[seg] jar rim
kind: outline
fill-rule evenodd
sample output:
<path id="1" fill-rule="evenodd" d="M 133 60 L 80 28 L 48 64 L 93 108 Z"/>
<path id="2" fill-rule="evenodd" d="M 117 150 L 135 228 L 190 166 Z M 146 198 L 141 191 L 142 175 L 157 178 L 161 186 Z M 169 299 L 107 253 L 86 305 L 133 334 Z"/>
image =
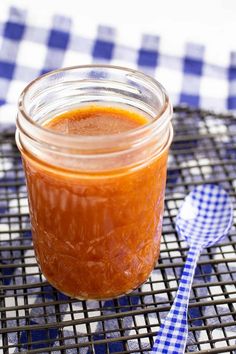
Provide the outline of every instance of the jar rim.
<path id="1" fill-rule="evenodd" d="M 43 140 L 46 142 L 52 142 L 56 145 L 62 144 L 77 145 L 84 146 L 103 142 L 105 137 L 107 143 L 118 141 L 129 138 L 130 139 L 134 139 L 142 133 L 142 134 L 154 127 L 158 130 L 162 128 L 166 121 L 166 117 L 168 117 L 172 111 L 172 107 L 168 96 L 165 89 L 157 80 L 146 74 L 137 70 L 120 66 L 97 64 L 90 65 L 86 65 L 72 66 L 54 70 L 40 76 L 28 84 L 22 92 L 20 96 L 18 104 L 19 108 L 19 112 L 24 121 L 24 127 L 19 121 L 19 117 L 17 117 L 17 127 L 27 135 L 35 140 L 39 137 L 43 136 Z M 61 73 L 76 70 L 87 70 L 97 70 L 114 70 L 128 74 L 135 75 L 141 80 L 148 83 L 162 95 L 163 102 L 158 113 L 151 121 L 144 125 L 119 133 L 93 136 L 87 135 L 77 135 L 79 134 L 67 135 L 51 130 L 39 124 L 33 120 L 27 112 L 25 101 L 27 94 L 38 82 L 48 77 Z M 28 132 L 34 128 L 34 132 L 33 136 Z"/>

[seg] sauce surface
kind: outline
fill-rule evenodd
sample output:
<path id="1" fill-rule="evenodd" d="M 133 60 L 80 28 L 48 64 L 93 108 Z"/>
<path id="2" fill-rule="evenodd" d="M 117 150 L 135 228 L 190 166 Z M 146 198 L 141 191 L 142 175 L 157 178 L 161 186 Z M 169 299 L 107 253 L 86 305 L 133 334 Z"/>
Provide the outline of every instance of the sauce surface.
<path id="1" fill-rule="evenodd" d="M 68 135 L 88 135 L 92 136 L 116 134 L 136 128 L 149 122 L 147 119 L 139 114 L 121 109 L 109 107 L 106 108 L 97 106 L 98 107 L 90 106 L 92 107 L 83 108 L 66 112 L 56 117 L 47 123 L 46 127 L 52 130 Z"/>
<path id="2" fill-rule="evenodd" d="M 105 174 L 96 179 L 96 173 L 91 179 L 80 173 L 62 172 L 54 166 L 49 167 L 41 161 L 37 161 L 24 152 L 23 159 L 28 187 L 33 239 L 36 255 L 42 271 L 51 284 L 61 291 L 73 297 L 84 299 L 105 299 L 119 296 L 129 292 L 141 285 L 147 278 L 153 269 L 159 254 L 166 175 L 167 149 L 160 156 L 150 159 L 150 163 L 142 166 L 134 171 L 128 169 L 122 174 Z M 131 112 L 116 108 L 102 108 L 98 106 L 64 113 L 47 123 L 46 127 L 65 134 L 105 134 L 117 133 L 134 128 L 147 123 L 146 118 Z"/>

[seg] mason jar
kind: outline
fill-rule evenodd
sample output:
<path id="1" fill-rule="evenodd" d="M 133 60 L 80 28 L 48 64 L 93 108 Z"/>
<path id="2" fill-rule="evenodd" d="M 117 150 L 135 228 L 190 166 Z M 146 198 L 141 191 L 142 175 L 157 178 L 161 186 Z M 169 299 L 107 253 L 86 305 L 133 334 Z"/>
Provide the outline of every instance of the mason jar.
<path id="1" fill-rule="evenodd" d="M 171 123 L 172 107 L 164 88 L 154 79 L 140 72 L 121 67 L 92 65 L 66 68 L 51 72 L 36 79 L 25 88 L 20 97 L 17 121 L 16 142 L 21 153 L 26 178 L 34 249 L 37 261 L 42 272 L 48 281 L 61 292 L 78 299 L 107 299 L 127 294 L 144 283 L 152 271 L 159 257 L 166 179 L 168 150 L 172 140 L 173 132 Z M 47 128 L 47 123 L 55 117 L 70 110 L 91 107 L 116 107 L 145 116 L 147 124 L 120 133 L 104 135 L 71 135 L 54 131 Z"/>

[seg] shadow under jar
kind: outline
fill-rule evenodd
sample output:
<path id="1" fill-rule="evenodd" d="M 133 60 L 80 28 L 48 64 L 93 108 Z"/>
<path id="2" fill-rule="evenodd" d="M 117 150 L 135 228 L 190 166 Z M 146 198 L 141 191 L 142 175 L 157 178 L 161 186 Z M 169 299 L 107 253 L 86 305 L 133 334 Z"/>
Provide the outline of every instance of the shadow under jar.
<path id="1" fill-rule="evenodd" d="M 53 286 L 66 294 L 79 299 L 108 299 L 128 293 L 142 284 L 148 278 L 159 256 L 168 151 L 173 135 L 171 122 L 172 108 L 164 89 L 157 81 L 139 72 L 123 68 L 108 66 L 81 66 L 58 70 L 40 77 L 27 86 L 20 97 L 17 124 L 16 141 L 22 155 L 27 184 L 33 240 L 36 257 L 42 272 Z M 92 107 L 119 109 L 139 115 L 145 118 L 146 123 L 132 129 L 118 133 L 94 136 L 62 133 L 48 129 L 47 124 L 56 117 L 72 110 Z"/>

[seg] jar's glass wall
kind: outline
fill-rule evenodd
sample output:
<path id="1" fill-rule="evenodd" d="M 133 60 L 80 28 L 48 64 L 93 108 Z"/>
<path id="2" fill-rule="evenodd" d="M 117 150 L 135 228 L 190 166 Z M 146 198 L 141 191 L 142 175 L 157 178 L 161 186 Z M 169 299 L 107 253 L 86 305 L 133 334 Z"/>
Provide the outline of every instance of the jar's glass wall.
<path id="1" fill-rule="evenodd" d="M 50 283 L 63 292 L 73 297 L 84 299 L 105 299 L 123 295 L 138 287 L 147 279 L 159 256 L 168 151 L 172 136 L 172 129 L 170 121 L 172 112 L 170 103 L 164 89 L 156 82 L 143 74 L 121 68 L 93 66 L 67 69 L 51 73 L 38 79 L 27 87 L 20 99 L 17 126 L 17 142 L 22 154 L 27 183 L 34 246 L 37 259 L 43 273 Z M 116 106 L 140 112 L 149 119 L 149 123 L 138 128 L 120 134 L 104 136 L 69 136 L 56 133 L 47 129 L 43 125 L 46 121 L 59 113 L 88 104 L 108 106 Z"/>
<path id="2" fill-rule="evenodd" d="M 169 100 L 162 86 L 155 81 L 143 74 L 136 71 L 112 67 L 89 67 L 77 67 L 53 72 L 32 82 L 22 93 L 19 104 L 19 111 L 17 122 L 21 134 L 19 144 L 41 160 L 46 160 L 53 165 L 69 168 L 93 171 L 97 171 L 100 167 L 102 171 L 111 169 L 111 165 L 115 168 L 120 168 L 143 162 L 152 155 L 159 153 L 171 137 L 170 119 L 172 112 Z M 119 106 L 133 111 L 137 111 L 148 118 L 150 123 L 132 132 L 126 132 L 117 136 L 95 137 L 91 138 L 61 136 L 43 128 L 43 124 L 60 113 L 86 105 Z M 99 155 L 103 155 L 101 160 Z M 68 155 L 70 159 L 68 164 Z"/>

